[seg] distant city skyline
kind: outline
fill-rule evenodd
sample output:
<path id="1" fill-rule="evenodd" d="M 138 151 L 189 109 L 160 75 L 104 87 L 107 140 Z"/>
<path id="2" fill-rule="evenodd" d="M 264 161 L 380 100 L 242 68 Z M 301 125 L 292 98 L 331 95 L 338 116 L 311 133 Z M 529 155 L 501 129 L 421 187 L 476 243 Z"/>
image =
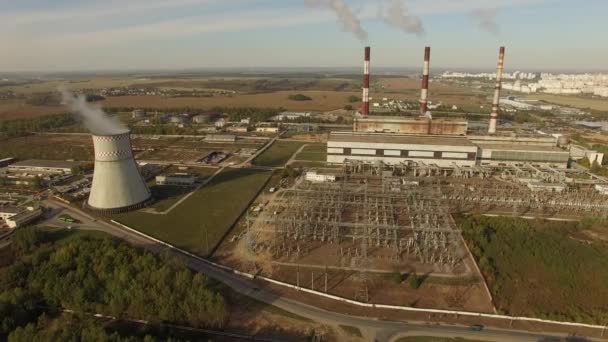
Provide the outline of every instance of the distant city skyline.
<path id="1" fill-rule="evenodd" d="M 604 18 L 608 10 L 608 2 L 600 0 L 404 0 L 367 1 L 359 0 L 290 0 L 282 1 L 260 0 L 164 0 L 95 1 L 60 0 L 51 2 L 40 0 L 0 1 L 0 40 L 3 52 L 0 61 L 0 72 L 45 71 L 168 70 L 229 68 L 327 68 L 357 67 L 362 64 L 362 46 L 372 46 L 371 67 L 414 68 L 422 64 L 423 45 L 432 46 L 431 68 L 489 70 L 495 67 L 498 48 L 502 44 L 507 48 L 505 66 L 507 70 L 544 71 L 581 71 L 608 70 L 608 46 L 599 38 L 608 27 Z"/>

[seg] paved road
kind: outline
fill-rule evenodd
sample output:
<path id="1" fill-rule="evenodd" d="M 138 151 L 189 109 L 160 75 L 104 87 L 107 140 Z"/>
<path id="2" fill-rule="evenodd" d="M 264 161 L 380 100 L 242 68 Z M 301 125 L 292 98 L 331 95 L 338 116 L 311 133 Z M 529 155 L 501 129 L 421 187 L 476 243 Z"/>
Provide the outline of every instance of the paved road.
<path id="1" fill-rule="evenodd" d="M 494 329 L 485 329 L 480 332 L 472 332 L 465 326 L 444 326 L 419 322 L 394 322 L 347 315 L 328 311 L 293 300 L 282 297 L 268 291 L 259 289 L 257 284 L 252 281 L 217 268 L 197 259 L 183 254 L 178 251 L 170 249 L 169 251 L 181 259 L 192 269 L 205 274 L 227 285 L 237 292 L 251 297 L 257 300 L 277 307 L 297 315 L 311 319 L 320 323 L 334 326 L 339 325 L 357 326 L 368 340 L 387 341 L 394 341 L 400 336 L 456 336 L 466 338 L 491 341 L 540 341 L 550 336 L 566 337 L 562 335 L 543 335 L 521 331 Z M 83 223 L 73 227 L 80 229 L 100 230 L 131 243 L 148 249 L 154 252 L 164 251 L 168 248 L 137 234 L 133 233 L 104 221 L 98 220 L 81 211 L 54 200 L 47 200 L 43 204 L 62 210 Z"/>

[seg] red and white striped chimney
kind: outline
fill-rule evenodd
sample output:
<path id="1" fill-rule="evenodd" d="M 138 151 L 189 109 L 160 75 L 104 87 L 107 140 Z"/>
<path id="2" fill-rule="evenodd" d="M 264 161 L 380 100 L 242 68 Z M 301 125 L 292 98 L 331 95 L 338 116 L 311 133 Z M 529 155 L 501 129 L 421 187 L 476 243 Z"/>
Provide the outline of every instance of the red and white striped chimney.
<path id="1" fill-rule="evenodd" d="M 364 48 L 364 75 L 363 82 L 362 105 L 362 110 L 361 112 L 363 117 L 367 117 L 369 113 L 369 81 L 370 59 L 370 46 Z"/>
<path id="2" fill-rule="evenodd" d="M 489 126 L 488 133 L 492 134 L 496 132 L 497 120 L 499 108 L 499 102 L 501 86 L 502 72 L 503 74 L 504 57 L 505 47 L 500 47 L 499 51 L 499 55 L 497 68 L 496 75 L 496 80 L 494 94 L 492 105 L 492 109 L 490 121 Z"/>
<path id="3" fill-rule="evenodd" d="M 421 95 L 419 102 L 420 102 L 420 111 L 421 115 L 425 115 L 427 111 L 427 107 L 428 85 L 429 79 L 430 57 L 430 47 L 426 46 L 424 54 L 424 63 L 422 76 Z"/>

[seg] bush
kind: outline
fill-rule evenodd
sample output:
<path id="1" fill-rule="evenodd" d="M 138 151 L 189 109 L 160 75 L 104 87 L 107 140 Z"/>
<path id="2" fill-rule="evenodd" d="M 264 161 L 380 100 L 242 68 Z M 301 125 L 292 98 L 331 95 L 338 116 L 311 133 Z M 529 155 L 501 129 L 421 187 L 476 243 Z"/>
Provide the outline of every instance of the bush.
<path id="1" fill-rule="evenodd" d="M 417 289 L 422 285 L 423 279 L 421 276 L 417 275 L 418 274 L 414 271 L 408 276 L 408 280 L 409 284 L 412 289 Z"/>
<path id="2" fill-rule="evenodd" d="M 359 96 L 352 95 L 348 97 L 348 101 L 352 103 L 361 101 L 361 98 L 357 97 Z"/>
<path id="3" fill-rule="evenodd" d="M 289 95 L 288 98 L 289 100 L 298 101 L 308 101 L 312 100 L 312 98 L 302 94 L 291 94 L 293 95 Z"/>

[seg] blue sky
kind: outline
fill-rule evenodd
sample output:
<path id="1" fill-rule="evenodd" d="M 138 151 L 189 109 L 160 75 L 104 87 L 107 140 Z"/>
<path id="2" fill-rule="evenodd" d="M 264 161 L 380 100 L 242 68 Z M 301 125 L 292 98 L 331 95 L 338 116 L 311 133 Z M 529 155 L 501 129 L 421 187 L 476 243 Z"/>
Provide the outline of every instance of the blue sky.
<path id="1" fill-rule="evenodd" d="M 421 64 L 422 46 L 432 45 L 432 65 L 440 67 L 494 69 L 498 46 L 507 46 L 506 69 L 544 70 L 555 69 L 608 70 L 608 20 L 608 0 L 294 0 L 18 0 L 0 0 L 0 71 L 52 71 L 258 67 L 352 67 L 361 65 L 362 46 L 372 46 L 372 66 L 403 67 L 416 67 Z M 363 39 L 346 30 L 330 4 L 344 2 L 368 38 Z M 396 12 L 390 10 L 395 3 L 402 4 L 400 15 L 411 23 L 418 22 L 425 33 L 418 34 L 389 25 L 381 18 Z M 480 23 L 484 19 L 485 29 Z"/>

